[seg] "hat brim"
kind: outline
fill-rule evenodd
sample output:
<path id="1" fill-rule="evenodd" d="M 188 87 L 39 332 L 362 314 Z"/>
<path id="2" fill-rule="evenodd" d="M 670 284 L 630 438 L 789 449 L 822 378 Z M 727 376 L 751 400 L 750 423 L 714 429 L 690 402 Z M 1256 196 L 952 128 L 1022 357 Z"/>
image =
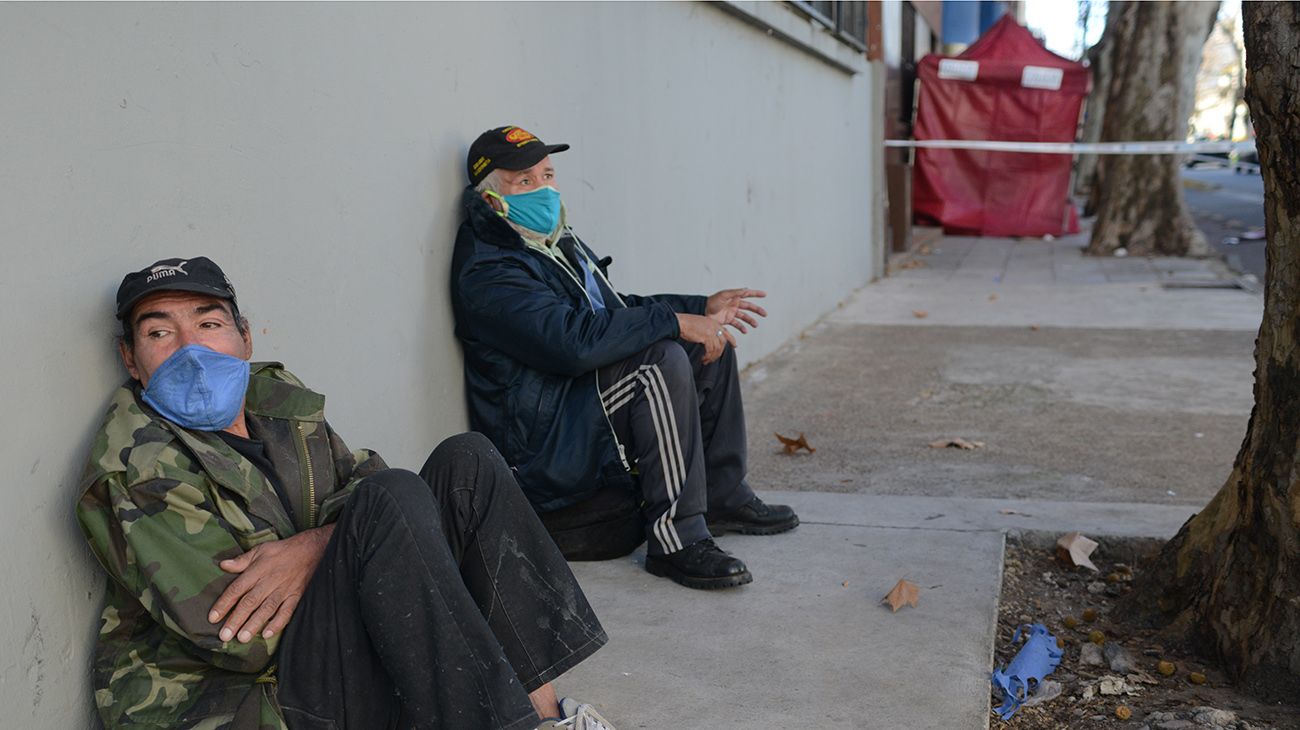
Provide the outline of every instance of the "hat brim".
<path id="1" fill-rule="evenodd" d="M 203 294 L 230 301 L 234 301 L 234 296 L 226 289 L 217 288 L 194 282 L 178 282 L 174 283 L 170 282 L 137 294 L 123 303 L 119 309 L 116 316 L 120 320 L 124 319 L 138 302 L 154 294 L 169 291 L 182 291 Z"/>
<path id="2" fill-rule="evenodd" d="M 518 155 L 511 158 L 508 162 L 503 161 L 497 168 L 512 171 L 524 170 L 534 166 L 551 154 L 568 150 L 571 146 L 567 144 L 557 144 L 555 145 L 544 145 L 540 147 L 527 146 L 520 150 Z"/>

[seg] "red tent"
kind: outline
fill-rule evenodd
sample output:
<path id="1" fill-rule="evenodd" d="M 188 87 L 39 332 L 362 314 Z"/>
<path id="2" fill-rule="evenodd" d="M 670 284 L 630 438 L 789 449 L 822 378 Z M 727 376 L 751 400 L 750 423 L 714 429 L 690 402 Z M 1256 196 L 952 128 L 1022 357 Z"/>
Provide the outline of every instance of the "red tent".
<path id="1" fill-rule="evenodd" d="M 1052 53 L 1007 14 L 957 57 L 925 56 L 919 64 L 920 92 L 915 130 L 916 140 L 962 139 L 1058 142 L 1074 142 L 1081 105 L 1089 90 L 1090 78 L 1087 67 Z M 1072 155 L 1060 154 L 917 148 L 914 181 L 914 211 L 918 222 L 942 225 L 946 232 L 971 235 L 1006 236 L 1060 235 L 1078 230 L 1077 214 L 1067 198 Z"/>

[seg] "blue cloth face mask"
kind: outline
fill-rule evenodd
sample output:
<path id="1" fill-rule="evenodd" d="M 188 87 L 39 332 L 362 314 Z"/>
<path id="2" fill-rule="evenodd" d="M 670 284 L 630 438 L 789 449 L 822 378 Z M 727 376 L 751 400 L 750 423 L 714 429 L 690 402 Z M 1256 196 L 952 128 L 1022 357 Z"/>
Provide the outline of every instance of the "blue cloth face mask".
<path id="1" fill-rule="evenodd" d="M 561 209 L 560 193 L 554 187 L 547 186 L 525 193 L 500 197 L 506 204 L 506 218 L 530 230 L 545 234 L 553 232 L 559 224 Z"/>
<path id="2" fill-rule="evenodd" d="M 249 361 L 217 352 L 201 345 L 186 345 L 172 354 L 153 372 L 142 398 L 163 417 L 187 429 L 203 431 L 219 431 L 231 425 L 242 409 L 250 374 Z"/>

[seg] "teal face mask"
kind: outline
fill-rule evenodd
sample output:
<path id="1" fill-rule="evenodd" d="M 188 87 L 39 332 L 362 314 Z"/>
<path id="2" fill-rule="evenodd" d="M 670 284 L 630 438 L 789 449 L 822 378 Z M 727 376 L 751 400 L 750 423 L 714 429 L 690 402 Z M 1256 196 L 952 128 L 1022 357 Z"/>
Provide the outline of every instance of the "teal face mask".
<path id="1" fill-rule="evenodd" d="M 548 234 L 554 231 L 559 224 L 561 209 L 560 193 L 554 187 L 546 186 L 529 192 L 515 195 L 500 196 L 506 204 L 506 218 L 524 227 L 542 234 Z"/>

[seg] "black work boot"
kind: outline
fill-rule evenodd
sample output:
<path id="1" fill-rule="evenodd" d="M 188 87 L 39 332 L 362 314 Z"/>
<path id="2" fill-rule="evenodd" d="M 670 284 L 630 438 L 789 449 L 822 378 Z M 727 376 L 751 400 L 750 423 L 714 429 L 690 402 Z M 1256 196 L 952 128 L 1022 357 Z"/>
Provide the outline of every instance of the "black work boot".
<path id="1" fill-rule="evenodd" d="M 667 577 L 684 586 L 697 589 L 712 589 L 739 586 L 752 582 L 752 576 L 743 562 L 727 553 L 717 546 L 711 538 L 706 538 L 676 552 L 659 556 L 647 555 L 645 565 L 647 571 L 656 576 Z"/>
<path id="2" fill-rule="evenodd" d="M 767 505 L 756 495 L 752 500 L 731 513 L 725 514 L 706 513 L 706 523 L 711 535 L 718 536 L 729 531 L 753 535 L 771 535 L 791 530 L 799 524 L 799 519 L 790 506 L 782 505 Z"/>

